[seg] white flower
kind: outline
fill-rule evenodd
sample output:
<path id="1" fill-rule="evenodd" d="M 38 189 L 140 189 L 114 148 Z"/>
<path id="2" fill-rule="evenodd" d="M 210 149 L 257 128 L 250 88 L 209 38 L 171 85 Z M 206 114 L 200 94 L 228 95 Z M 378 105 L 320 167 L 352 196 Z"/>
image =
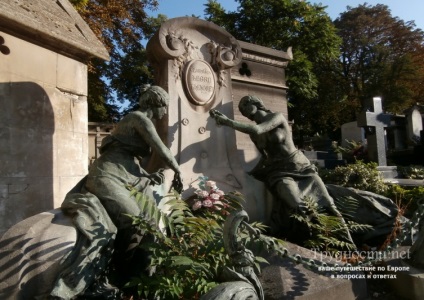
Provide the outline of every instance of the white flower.
<path id="1" fill-rule="evenodd" d="M 219 195 L 219 196 L 223 196 L 226 194 L 221 190 L 218 189 L 213 192 Z"/>
<path id="2" fill-rule="evenodd" d="M 214 181 L 209 181 L 211 180 L 207 181 L 206 181 L 205 185 L 208 187 L 210 187 L 212 189 L 217 189 L 216 182 Z"/>

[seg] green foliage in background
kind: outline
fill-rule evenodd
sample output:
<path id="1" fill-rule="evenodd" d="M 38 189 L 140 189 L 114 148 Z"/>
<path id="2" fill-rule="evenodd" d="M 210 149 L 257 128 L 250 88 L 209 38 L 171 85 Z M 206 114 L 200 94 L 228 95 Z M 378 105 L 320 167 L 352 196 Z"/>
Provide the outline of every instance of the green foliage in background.
<path id="1" fill-rule="evenodd" d="M 398 166 L 398 171 L 399 175 L 401 178 L 416 179 L 424 179 L 424 167 L 422 166 L 410 165 L 412 166 Z"/>
<path id="2" fill-rule="evenodd" d="M 333 184 L 348 187 L 352 187 L 357 189 L 364 190 L 384 195 L 388 188 L 388 187 L 383 181 L 377 169 L 377 164 L 373 162 L 365 163 L 362 161 L 356 161 L 355 163 L 344 166 L 339 166 L 332 170 L 320 169 L 319 174 L 325 183 Z"/>
<path id="3" fill-rule="evenodd" d="M 424 187 L 419 186 L 417 187 L 402 187 L 396 184 L 391 184 L 393 185 L 389 185 L 385 195 L 393 200 L 397 205 L 405 210 L 405 216 L 410 217 L 411 212 L 416 211 L 419 205 L 420 204 L 424 204 Z"/>

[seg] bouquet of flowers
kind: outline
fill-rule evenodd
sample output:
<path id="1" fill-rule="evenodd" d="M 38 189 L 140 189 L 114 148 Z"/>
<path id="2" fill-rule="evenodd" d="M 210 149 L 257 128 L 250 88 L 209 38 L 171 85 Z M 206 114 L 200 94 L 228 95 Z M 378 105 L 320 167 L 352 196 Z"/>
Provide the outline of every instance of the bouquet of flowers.
<path id="1" fill-rule="evenodd" d="M 193 196 L 188 199 L 188 203 L 193 211 L 204 210 L 220 210 L 224 209 L 228 207 L 227 201 L 225 199 L 225 193 L 218 188 L 215 181 L 208 180 L 208 177 L 202 175 L 199 179 L 199 188 L 195 191 Z"/>

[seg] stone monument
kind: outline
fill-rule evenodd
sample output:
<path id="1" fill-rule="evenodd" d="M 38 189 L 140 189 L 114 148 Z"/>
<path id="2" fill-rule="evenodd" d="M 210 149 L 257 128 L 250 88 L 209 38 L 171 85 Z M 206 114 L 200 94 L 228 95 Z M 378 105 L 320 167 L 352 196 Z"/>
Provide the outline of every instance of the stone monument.
<path id="1" fill-rule="evenodd" d="M 267 193 L 262 184 L 247 176 L 246 172 L 255 164 L 259 156 L 252 142 L 247 138 L 237 134 L 233 130 L 223 127 L 216 128 L 215 122 L 209 117 L 208 110 L 215 108 L 237 118 L 241 116 L 236 108 L 241 97 L 247 94 L 256 94 L 266 97 L 270 108 L 287 113 L 285 76 L 284 70 L 292 54 L 238 41 L 223 29 L 215 24 L 195 18 L 183 17 L 169 20 L 164 23 L 147 45 L 150 63 L 154 66 L 156 84 L 165 88 L 170 96 L 168 119 L 161 124 L 157 124 L 162 137 L 176 156 L 180 165 L 187 196 L 194 191 L 190 188 L 200 175 L 206 176 L 217 182 L 224 191 L 237 190 L 249 196 L 245 207 L 252 220 L 265 220 L 270 209 L 270 204 L 265 201 Z M 153 170 L 159 166 L 151 165 L 146 168 Z"/>
<path id="2" fill-rule="evenodd" d="M 87 172 L 88 147 L 87 140 L 87 62 L 90 57 L 108 59 L 108 53 L 89 28 L 67 0 L 51 1 L 45 0 L 35 1 L 24 0 L 20 1 L 1 1 L 0 6 L 0 106 L 0 158 L 2 165 L 0 172 L 0 235 L 12 225 L 32 215 L 58 207 L 66 194 Z"/>

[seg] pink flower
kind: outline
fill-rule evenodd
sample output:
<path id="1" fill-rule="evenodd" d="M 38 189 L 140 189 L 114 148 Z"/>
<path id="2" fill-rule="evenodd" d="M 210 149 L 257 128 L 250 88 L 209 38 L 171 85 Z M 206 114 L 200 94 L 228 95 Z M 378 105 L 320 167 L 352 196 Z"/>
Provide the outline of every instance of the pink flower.
<path id="1" fill-rule="evenodd" d="M 195 192 L 199 197 L 204 198 L 205 198 L 209 196 L 209 193 L 206 191 L 202 190 L 198 190 Z"/>
<path id="2" fill-rule="evenodd" d="M 197 201 L 193 204 L 192 208 L 194 211 L 200 209 L 202 207 L 202 203 L 201 201 Z"/>
<path id="3" fill-rule="evenodd" d="M 202 202 L 202 203 L 204 207 L 211 207 L 213 206 L 213 202 L 209 199 L 207 199 Z"/>

